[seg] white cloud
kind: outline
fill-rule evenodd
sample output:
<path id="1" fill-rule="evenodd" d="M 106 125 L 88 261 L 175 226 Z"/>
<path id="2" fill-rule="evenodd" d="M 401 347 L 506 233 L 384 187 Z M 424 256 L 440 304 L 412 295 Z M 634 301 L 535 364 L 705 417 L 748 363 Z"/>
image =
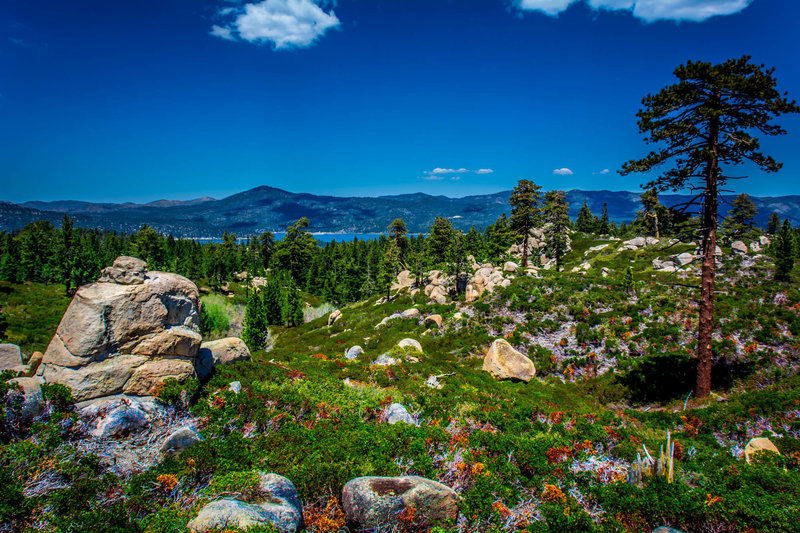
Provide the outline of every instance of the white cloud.
<path id="1" fill-rule="evenodd" d="M 592 9 L 619 10 L 631 11 L 634 16 L 648 22 L 659 20 L 685 20 L 699 22 L 715 16 L 728 15 L 736 13 L 748 7 L 752 0 L 584 0 Z M 539 11 L 551 16 L 555 16 L 564 11 L 572 4 L 581 0 L 514 0 L 514 5 L 521 10 L 528 10 Z"/>
<path id="2" fill-rule="evenodd" d="M 681 20 L 686 20 L 699 22 L 715 16 L 734 14 L 748 7 L 752 0 L 637 0 L 633 11 L 634 15 L 648 22 L 662 19 Z"/>
<path id="3" fill-rule="evenodd" d="M 229 28 L 223 27 L 217 25 L 213 25 L 211 30 L 209 33 L 212 35 L 228 40 L 236 40 L 232 32 Z"/>
<path id="4" fill-rule="evenodd" d="M 552 16 L 556 16 L 561 12 L 565 11 L 569 5 L 577 0 L 517 0 L 516 4 L 519 9 L 526 10 L 536 10 Z"/>
<path id="5" fill-rule="evenodd" d="M 563 176 L 572 175 L 574 174 L 573 171 L 568 168 L 562 168 L 553 170 L 553 175 L 559 175 Z"/>
<path id="6" fill-rule="evenodd" d="M 462 178 L 459 176 L 453 176 L 449 179 L 454 180 L 459 180 Z"/>
<path id="7" fill-rule="evenodd" d="M 214 25 L 210 34 L 226 39 L 240 39 L 253 43 L 272 43 L 275 49 L 302 48 L 310 46 L 328 30 L 340 26 L 340 21 L 332 10 L 327 13 L 311 0 L 265 0 L 255 3 L 248 3 L 239 8 L 223 8 L 217 13 L 222 17 L 236 17 L 225 26 Z"/>
<path id="8" fill-rule="evenodd" d="M 420 179 L 427 180 L 443 180 L 445 176 L 433 174 L 428 174 L 430 175 L 421 176 Z"/>
<path id="9" fill-rule="evenodd" d="M 602 175 L 608 174 L 610 173 L 610 169 L 606 169 L 608 168 L 601 170 L 600 173 Z"/>
<path id="10" fill-rule="evenodd" d="M 491 169 L 485 169 L 471 170 L 463 167 L 459 168 L 445 168 L 437 167 L 432 170 L 424 171 L 424 173 L 429 175 L 448 174 L 462 174 L 466 173 L 485 174 L 489 174 L 495 171 Z"/>

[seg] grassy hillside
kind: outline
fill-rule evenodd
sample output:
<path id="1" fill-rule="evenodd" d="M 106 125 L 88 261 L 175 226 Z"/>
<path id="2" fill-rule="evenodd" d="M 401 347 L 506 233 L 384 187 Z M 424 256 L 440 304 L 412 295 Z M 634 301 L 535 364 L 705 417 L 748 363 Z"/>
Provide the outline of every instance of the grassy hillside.
<path id="1" fill-rule="evenodd" d="M 616 252 L 619 242 L 575 239 L 564 272 L 540 271 L 540 277 L 518 275 L 509 287 L 476 303 L 429 304 L 423 294 L 413 298 L 406 292 L 384 305 L 372 299 L 342 308 L 342 318 L 329 328 L 326 315 L 296 328 L 273 328 L 274 348 L 253 353 L 253 360 L 219 367 L 209 382 L 203 385 L 191 410 L 199 419 L 205 441 L 126 479 L 102 471 L 96 457 L 76 454 L 72 439 L 78 438 L 69 408 L 2 447 L 0 520 L 14 519 L 19 530 L 80 531 L 181 531 L 204 503 L 220 495 L 253 498 L 256 471 L 276 472 L 294 481 L 305 507 L 307 531 L 338 531 L 343 525 L 339 499 L 344 483 L 357 476 L 416 474 L 441 481 L 462 494 L 460 523 L 436 531 L 641 532 L 666 524 L 691 532 L 795 532 L 800 514 L 800 351 L 800 292 L 795 284 L 771 282 L 772 263 L 724 255 L 719 276 L 715 387 L 711 399 L 693 399 L 697 282 L 690 268 L 672 275 L 653 271 L 650 261 L 694 247 Z M 535 362 L 538 376 L 528 384 L 495 380 L 480 367 L 490 341 L 503 337 Z M 670 432 L 675 442 L 675 482 L 658 475 L 633 485 L 626 481 L 629 464 L 649 452 L 655 456 Z M 749 465 L 741 457 L 747 440 L 760 436 L 771 438 L 782 455 L 761 454 Z M 386 423 L 387 406 L 399 401 L 419 420 L 419 426 Z M 39 347 L 48 327 L 52 333 L 64 301 L 30 333 L 29 347 Z M 420 309 L 420 319 L 393 319 L 376 328 L 383 318 L 412 307 Z M 423 355 L 396 346 L 404 337 L 420 341 Z M 10 295 L 54 290 L 40 286 L 12 287 Z M 215 303 L 233 315 L 234 305 L 218 297 L 205 297 L 203 303 Z M 622 280 L 628 265 L 634 273 L 633 290 L 624 292 Z M 441 314 L 444 327 L 425 326 L 424 316 Z M 373 364 L 384 353 L 400 361 L 391 367 Z M 13 319 L 8 336 L 24 336 L 22 322 Z M 354 344 L 365 352 L 352 361 L 343 355 Z M 241 394 L 227 390 L 231 381 L 241 382 Z M 569 272 L 587 260 L 589 272 Z M 404 526 L 407 531 L 419 530 L 413 520 Z M 435 375 L 441 389 L 426 384 Z M 41 304 L 30 299 L 31 314 Z M 606 250 L 588 250 L 606 242 Z"/>

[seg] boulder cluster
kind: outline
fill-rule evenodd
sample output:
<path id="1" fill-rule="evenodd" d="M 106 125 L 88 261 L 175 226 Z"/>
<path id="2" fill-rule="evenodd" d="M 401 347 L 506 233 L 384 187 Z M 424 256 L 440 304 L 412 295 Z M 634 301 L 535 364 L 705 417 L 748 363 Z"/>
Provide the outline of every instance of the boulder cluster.
<path id="1" fill-rule="evenodd" d="M 440 524 L 455 523 L 459 513 L 458 507 L 461 497 L 449 487 L 435 481 L 417 476 L 401 476 L 397 477 L 361 477 L 351 480 L 344 486 L 341 499 L 346 522 L 351 531 L 391 531 L 402 526 L 403 514 L 410 510 L 423 520 L 426 528 Z M 277 474 L 259 472 L 258 502 L 247 502 L 233 498 L 223 498 L 207 503 L 187 525 L 188 530 L 194 533 L 232 529 L 245 529 L 256 526 L 266 527 L 270 526 L 283 533 L 293 533 L 303 528 L 303 509 L 294 484 L 288 479 Z"/>

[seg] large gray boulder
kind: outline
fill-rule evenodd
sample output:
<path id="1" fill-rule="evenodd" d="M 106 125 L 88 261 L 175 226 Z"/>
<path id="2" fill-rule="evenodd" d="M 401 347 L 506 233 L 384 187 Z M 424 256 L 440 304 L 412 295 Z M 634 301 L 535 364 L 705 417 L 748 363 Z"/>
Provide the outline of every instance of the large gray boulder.
<path id="1" fill-rule="evenodd" d="M 535 375 L 535 368 L 533 362 L 527 357 L 516 350 L 504 339 L 496 339 L 487 351 L 484 358 L 483 366 L 483 370 L 488 372 L 497 379 L 504 380 L 511 380 L 529 382 Z"/>
<path id="2" fill-rule="evenodd" d="M 188 523 L 187 528 L 194 533 L 198 533 L 214 530 L 222 530 L 230 528 L 245 529 L 256 526 L 266 526 L 270 524 L 282 533 L 293 533 L 303 527 L 302 508 L 296 489 L 290 480 L 276 474 L 267 474 L 261 473 L 258 492 L 265 495 L 265 501 L 261 503 L 248 503 L 233 499 L 223 499 L 212 502 L 203 507 L 195 518 Z"/>
<path id="3" fill-rule="evenodd" d="M 417 516 L 425 519 L 427 526 L 456 521 L 458 514 L 459 495 L 447 486 L 432 480 L 416 476 L 402 476 L 400 477 L 362 477 L 351 480 L 345 485 L 342 495 L 342 504 L 347 522 L 351 530 L 358 531 L 384 527 L 388 530 L 399 523 L 399 513 L 412 506 Z"/>
<path id="4" fill-rule="evenodd" d="M 202 343 L 198 352 L 195 368 L 199 379 L 204 379 L 212 373 L 215 367 L 224 364 L 245 360 L 250 360 L 251 356 L 250 352 L 244 341 L 236 337 L 231 337 Z"/>
<path id="5" fill-rule="evenodd" d="M 23 365 L 21 349 L 18 345 L 7 343 L 2 343 L 0 346 L 0 372 L 7 370 L 12 370 Z"/>
<path id="6" fill-rule="evenodd" d="M 61 383 L 70 387 L 76 400 L 81 401 L 121 393 L 141 396 L 154 395 L 164 379 L 172 377 L 182 380 L 195 374 L 194 364 L 201 340 L 198 321 L 199 290 L 191 281 L 177 274 L 141 271 L 141 263 L 127 257 L 116 259 L 110 270 L 106 269 L 100 281 L 80 288 L 67 309 L 46 351 L 37 374 L 49 382 Z"/>
<path id="7" fill-rule="evenodd" d="M 178 454 L 187 448 L 203 440 L 202 437 L 194 427 L 184 426 L 171 433 L 162 444 L 160 448 L 161 453 L 167 455 L 174 454 Z"/>

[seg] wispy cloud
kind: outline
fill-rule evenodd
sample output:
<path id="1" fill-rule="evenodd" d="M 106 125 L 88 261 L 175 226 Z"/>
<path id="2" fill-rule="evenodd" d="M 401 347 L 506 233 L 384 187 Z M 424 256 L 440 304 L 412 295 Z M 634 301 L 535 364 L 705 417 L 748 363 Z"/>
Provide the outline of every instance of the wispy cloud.
<path id="1" fill-rule="evenodd" d="M 255 3 L 247 3 L 242 6 L 221 8 L 217 15 L 226 22 L 212 26 L 209 34 L 228 40 L 241 40 L 255 44 L 271 43 L 275 49 L 305 48 L 313 44 L 330 29 L 339 28 L 340 22 L 333 11 L 326 12 L 318 5 L 311 0 L 265 0 Z"/>
<path id="2" fill-rule="evenodd" d="M 440 180 L 444 180 L 444 176 L 443 175 L 435 174 L 429 174 L 427 175 L 421 176 L 418 178 L 425 180 L 436 180 L 436 181 Z"/>
<path id="3" fill-rule="evenodd" d="M 447 168 L 437 167 L 432 170 L 424 171 L 424 174 L 429 175 L 443 175 L 472 173 L 479 174 L 489 174 L 495 171 L 492 169 L 484 168 L 475 170 L 471 170 L 463 167 L 459 168 Z"/>
<path id="4" fill-rule="evenodd" d="M 568 168 L 561 168 L 557 169 L 554 169 L 553 172 L 554 175 L 559 175 L 563 176 L 572 175 L 574 174 L 572 170 Z"/>
<path id="5" fill-rule="evenodd" d="M 630 11 L 634 16 L 648 22 L 659 20 L 683 20 L 700 22 L 712 17 L 738 13 L 750 5 L 753 0 L 513 0 L 514 5 L 519 9 L 525 11 L 538 11 L 551 16 L 556 16 L 567 9 L 571 4 L 584 1 L 594 9 Z"/>

